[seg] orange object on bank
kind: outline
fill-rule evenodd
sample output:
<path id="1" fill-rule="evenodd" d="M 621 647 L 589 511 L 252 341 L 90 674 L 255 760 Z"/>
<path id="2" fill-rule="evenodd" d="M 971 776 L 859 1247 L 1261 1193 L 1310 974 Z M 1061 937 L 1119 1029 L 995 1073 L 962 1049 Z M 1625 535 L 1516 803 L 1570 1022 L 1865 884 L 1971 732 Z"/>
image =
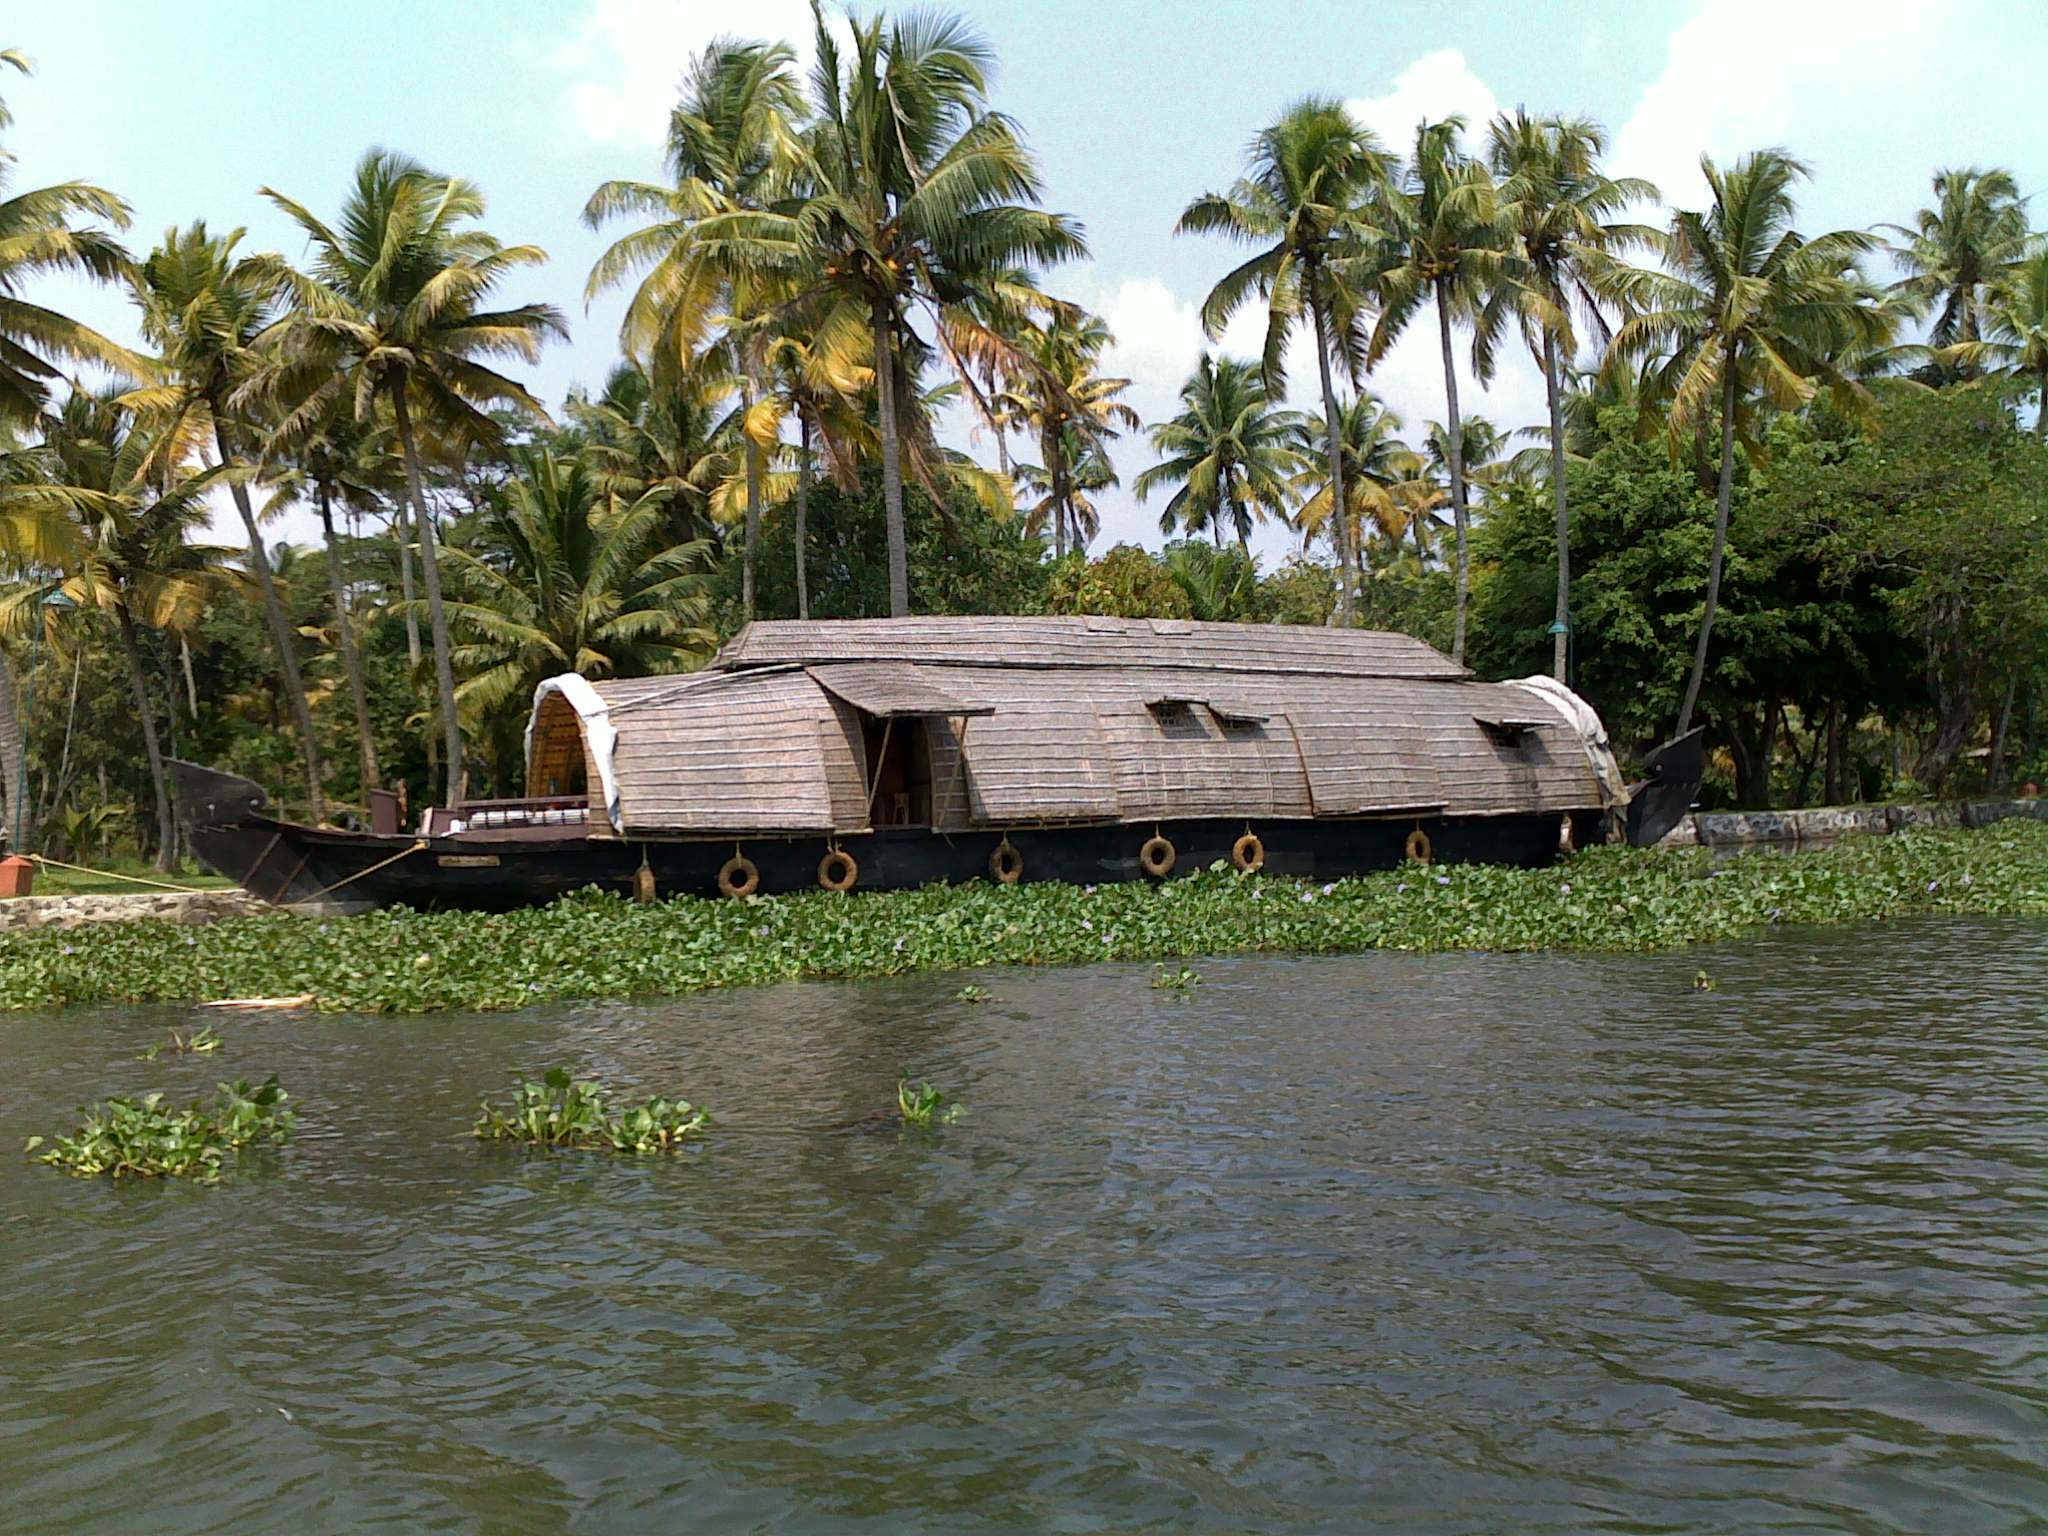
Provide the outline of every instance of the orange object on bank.
<path id="1" fill-rule="evenodd" d="M 27 896 L 31 893 L 35 867 L 32 861 L 19 855 L 11 855 L 0 860 L 0 899 Z"/>

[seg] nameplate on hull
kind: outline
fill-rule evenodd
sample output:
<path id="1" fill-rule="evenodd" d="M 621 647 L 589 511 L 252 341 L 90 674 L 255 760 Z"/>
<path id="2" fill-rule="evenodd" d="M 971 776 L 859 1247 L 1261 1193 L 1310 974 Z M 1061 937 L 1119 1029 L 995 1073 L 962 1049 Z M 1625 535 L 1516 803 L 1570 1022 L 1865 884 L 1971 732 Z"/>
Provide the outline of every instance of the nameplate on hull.
<path id="1" fill-rule="evenodd" d="M 491 868 L 500 866 L 500 858 L 496 855 L 438 855 L 436 861 L 441 868 Z"/>

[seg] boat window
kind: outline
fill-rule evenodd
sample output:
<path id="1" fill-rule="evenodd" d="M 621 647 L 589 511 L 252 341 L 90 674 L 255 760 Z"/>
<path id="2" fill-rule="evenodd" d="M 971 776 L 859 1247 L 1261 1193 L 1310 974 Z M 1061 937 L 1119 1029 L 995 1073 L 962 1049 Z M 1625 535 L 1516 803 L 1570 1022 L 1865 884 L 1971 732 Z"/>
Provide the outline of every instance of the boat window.
<path id="1" fill-rule="evenodd" d="M 1527 744 L 1535 731 L 1540 728 L 1541 722 L 1524 719 L 1474 715 L 1474 719 L 1496 746 L 1518 748 Z"/>
<path id="2" fill-rule="evenodd" d="M 1149 701 L 1147 707 L 1160 724 L 1167 726 L 1185 726 L 1193 723 L 1191 704 L 1196 701 L 1180 698 L 1166 697 Z"/>

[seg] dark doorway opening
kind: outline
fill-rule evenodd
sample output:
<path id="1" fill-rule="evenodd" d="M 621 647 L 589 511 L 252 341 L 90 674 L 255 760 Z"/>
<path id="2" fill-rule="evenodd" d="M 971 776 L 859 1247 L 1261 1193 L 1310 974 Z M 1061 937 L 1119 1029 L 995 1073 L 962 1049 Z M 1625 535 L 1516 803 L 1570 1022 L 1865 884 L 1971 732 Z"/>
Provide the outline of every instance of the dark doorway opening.
<path id="1" fill-rule="evenodd" d="M 877 827 L 929 827 L 932 819 L 932 770 L 928 736 L 924 719 L 907 716 L 879 719 L 863 716 L 864 743 L 869 772 L 871 823 Z"/>

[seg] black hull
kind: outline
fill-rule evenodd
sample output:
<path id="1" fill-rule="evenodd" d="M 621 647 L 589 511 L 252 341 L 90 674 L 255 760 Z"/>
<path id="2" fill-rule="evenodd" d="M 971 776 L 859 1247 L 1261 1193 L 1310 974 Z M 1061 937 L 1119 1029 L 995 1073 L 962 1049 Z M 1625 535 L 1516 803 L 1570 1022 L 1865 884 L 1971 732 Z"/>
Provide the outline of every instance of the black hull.
<path id="1" fill-rule="evenodd" d="M 638 843 L 578 836 L 550 839 L 411 838 L 310 828 L 251 815 L 233 823 L 191 826 L 191 845 L 210 866 L 275 904 L 322 900 L 351 907 L 386 906 L 504 910 L 541 904 L 588 886 L 631 894 L 644 858 L 658 895 L 717 895 L 717 873 L 736 848 L 735 839 Z M 1486 817 L 1258 823 L 1269 873 L 1326 879 L 1394 867 L 1407 860 L 1406 841 L 1418 825 L 1428 836 L 1434 861 L 1539 866 L 1556 860 L 1561 817 L 1548 812 Z M 893 829 L 855 837 L 746 838 L 736 844 L 760 870 L 760 891 L 768 894 L 818 889 L 819 862 L 834 845 L 858 861 L 858 890 L 892 890 L 986 878 L 1001 833 L 938 834 L 922 829 Z M 1007 836 L 1023 860 L 1022 879 L 1088 884 L 1144 878 L 1138 851 L 1155 829 L 1150 825 L 1014 829 Z M 1192 873 L 1228 856 L 1246 824 L 1241 820 L 1189 820 L 1158 825 L 1177 852 L 1173 875 Z M 1603 812 L 1592 809 L 1572 813 L 1574 840 L 1582 845 L 1598 838 Z"/>

